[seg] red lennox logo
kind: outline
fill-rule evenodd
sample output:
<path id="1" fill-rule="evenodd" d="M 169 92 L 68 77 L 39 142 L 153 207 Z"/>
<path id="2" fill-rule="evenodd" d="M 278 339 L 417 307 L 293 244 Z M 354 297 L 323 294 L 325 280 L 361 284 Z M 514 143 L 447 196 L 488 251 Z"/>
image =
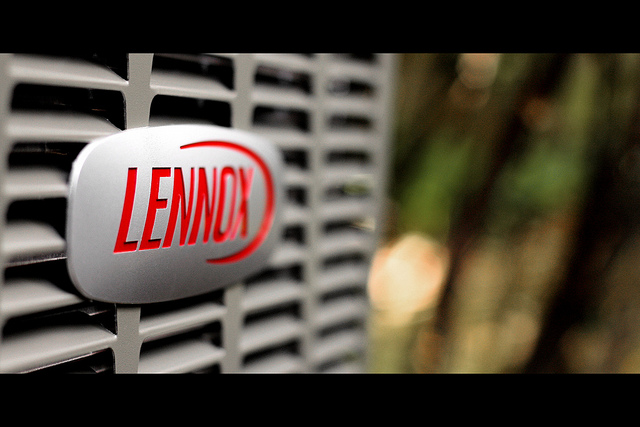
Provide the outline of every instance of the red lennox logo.
<path id="1" fill-rule="evenodd" d="M 225 166 L 212 168 L 194 167 L 184 170 L 180 167 L 153 167 L 145 222 L 143 230 L 130 231 L 132 214 L 135 201 L 138 168 L 132 166 L 128 170 L 126 187 L 120 223 L 113 252 L 117 254 L 122 253 L 169 248 L 173 245 L 218 244 L 237 239 L 247 239 L 249 208 L 255 168 L 250 166 Z M 207 263 L 218 264 L 237 262 L 251 255 L 262 243 L 268 235 L 274 219 L 274 186 L 272 174 L 262 158 L 253 151 L 243 146 L 228 141 L 203 141 L 179 146 L 182 151 L 200 147 L 221 148 L 239 152 L 252 161 L 264 178 L 266 202 L 259 229 L 253 238 L 240 250 L 224 257 L 207 259 Z M 156 216 L 159 210 L 169 208 L 169 219 L 162 238 L 152 238 Z M 160 179 L 173 180 L 171 202 L 166 198 L 159 198 Z M 190 174 L 190 184 L 187 191 L 184 174 Z M 204 229 L 202 240 L 198 243 L 198 235 L 201 225 Z M 128 240 L 128 236 L 136 233 L 141 238 Z M 180 219 L 180 227 L 176 233 L 177 220 Z M 229 214 L 224 218 L 225 210 Z"/>

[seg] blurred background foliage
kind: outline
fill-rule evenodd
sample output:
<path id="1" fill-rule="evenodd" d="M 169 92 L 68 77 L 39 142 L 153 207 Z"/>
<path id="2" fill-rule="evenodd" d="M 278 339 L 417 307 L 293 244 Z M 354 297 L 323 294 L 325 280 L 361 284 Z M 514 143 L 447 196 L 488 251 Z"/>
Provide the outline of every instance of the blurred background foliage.
<path id="1" fill-rule="evenodd" d="M 640 372 L 640 92 L 640 56 L 636 54 L 543 53 L 473 54 L 402 54 L 399 62 L 393 159 L 390 173 L 388 223 L 370 275 L 372 372 Z"/>

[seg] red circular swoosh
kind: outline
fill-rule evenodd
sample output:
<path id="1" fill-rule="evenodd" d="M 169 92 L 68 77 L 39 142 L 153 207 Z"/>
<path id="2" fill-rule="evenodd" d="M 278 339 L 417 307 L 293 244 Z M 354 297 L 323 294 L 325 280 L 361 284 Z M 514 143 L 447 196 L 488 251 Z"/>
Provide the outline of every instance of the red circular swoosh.
<path id="1" fill-rule="evenodd" d="M 263 242 L 267 237 L 274 220 L 274 195 L 273 180 L 269 169 L 261 157 L 246 147 L 227 141 L 203 141 L 184 145 L 179 148 L 183 149 L 201 147 L 217 147 L 226 148 L 238 151 L 249 157 L 257 163 L 261 170 L 265 178 L 266 194 L 266 204 L 262 222 L 259 230 L 256 236 L 248 245 L 238 252 L 221 258 L 207 259 L 207 263 L 218 264 L 225 264 L 239 261 L 251 255 Z"/>

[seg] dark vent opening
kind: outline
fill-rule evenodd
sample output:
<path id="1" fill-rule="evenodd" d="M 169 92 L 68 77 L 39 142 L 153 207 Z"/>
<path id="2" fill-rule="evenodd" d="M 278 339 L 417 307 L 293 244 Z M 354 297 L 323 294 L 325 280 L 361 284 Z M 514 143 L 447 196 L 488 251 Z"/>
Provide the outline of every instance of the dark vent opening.
<path id="1" fill-rule="evenodd" d="M 367 298 L 364 289 L 360 286 L 353 286 L 355 287 L 342 288 L 322 295 L 321 300 L 322 303 L 330 303 L 338 300 L 347 299 L 362 299 Z"/>
<path id="2" fill-rule="evenodd" d="M 350 182 L 339 185 L 332 186 L 326 189 L 325 194 L 325 200 L 330 202 L 347 199 L 364 199 L 370 195 L 370 189 L 366 184 L 357 182 L 356 180 Z"/>
<path id="3" fill-rule="evenodd" d="M 324 362 L 318 365 L 317 370 L 320 374 L 321 373 L 336 371 L 340 371 L 341 367 L 347 364 L 352 363 L 356 363 L 360 364 L 363 360 L 363 354 L 357 351 L 353 351 L 345 354 L 341 355 L 341 357 L 335 358 Z"/>
<path id="4" fill-rule="evenodd" d="M 166 53 L 162 54 L 155 54 L 153 60 L 153 70 L 158 70 L 196 75 L 208 78 L 217 81 L 229 89 L 234 89 L 234 74 L 232 60 L 228 58 L 210 55 L 200 54 L 177 54 Z"/>
<path id="5" fill-rule="evenodd" d="M 110 374 L 114 373 L 114 356 L 112 350 L 106 349 L 70 360 L 28 372 L 34 374 Z"/>
<path id="6" fill-rule="evenodd" d="M 323 230 L 325 234 L 332 234 L 349 233 L 358 232 L 365 233 L 365 229 L 360 225 L 358 221 L 344 220 L 339 221 L 333 221 L 325 223 Z"/>
<path id="7" fill-rule="evenodd" d="M 16 279 L 43 279 L 53 284 L 64 291 L 71 293 L 78 294 L 74 287 L 68 274 L 65 259 L 58 259 L 45 262 L 41 262 L 28 265 L 19 265 L 6 268 L 4 272 L 5 281 Z"/>
<path id="8" fill-rule="evenodd" d="M 194 371 L 193 374 L 221 374 L 221 368 L 219 364 L 216 364 L 205 368 Z"/>
<path id="9" fill-rule="evenodd" d="M 342 150 L 340 151 L 332 151 L 328 153 L 326 159 L 331 164 L 347 164 L 351 165 L 364 166 L 370 162 L 370 158 L 369 154 L 361 151 L 347 150 Z"/>
<path id="10" fill-rule="evenodd" d="M 249 285 L 265 281 L 278 280 L 286 281 L 287 280 L 302 281 L 303 272 L 301 264 L 282 268 L 267 269 L 257 274 L 252 276 L 246 280 L 246 284 Z"/>
<path id="11" fill-rule="evenodd" d="M 243 365 L 248 365 L 255 362 L 259 362 L 261 360 L 280 355 L 289 355 L 296 356 L 300 355 L 300 344 L 296 341 L 292 341 L 292 342 L 251 353 L 245 356 L 243 360 Z"/>
<path id="12" fill-rule="evenodd" d="M 365 319 L 351 319 L 340 323 L 329 326 L 318 331 L 319 338 L 325 338 L 337 334 L 348 331 L 360 330 L 364 328 Z"/>
<path id="13" fill-rule="evenodd" d="M 304 170 L 308 169 L 308 156 L 306 151 L 302 150 L 288 150 L 283 150 L 284 161 L 287 166 L 295 168 Z"/>
<path id="14" fill-rule="evenodd" d="M 10 168 L 28 166 L 41 166 L 54 167 L 69 172 L 72 164 L 76 157 L 86 144 L 82 143 L 44 142 L 40 143 L 34 142 L 19 142 L 13 146 L 8 159 Z"/>
<path id="15" fill-rule="evenodd" d="M 246 316 L 244 323 L 247 325 L 264 322 L 271 318 L 279 316 L 289 316 L 295 318 L 300 318 L 300 305 L 297 303 L 286 303 L 286 304 L 270 307 L 253 313 Z"/>
<path id="16" fill-rule="evenodd" d="M 371 84 L 347 79 L 333 79 L 328 86 L 328 92 L 333 95 L 340 96 L 349 96 L 371 98 L 374 94 L 374 89 Z"/>
<path id="17" fill-rule="evenodd" d="M 364 117 L 349 115 L 333 115 L 329 120 L 329 127 L 335 130 L 347 130 L 368 131 L 372 129 L 372 122 L 369 118 Z"/>
<path id="18" fill-rule="evenodd" d="M 347 254 L 330 257 L 324 260 L 323 265 L 324 269 L 328 269 L 346 266 L 347 267 L 357 267 L 367 263 L 364 255 L 357 253 L 353 253 L 351 254 Z"/>
<path id="19" fill-rule="evenodd" d="M 17 111 L 48 111 L 81 113 L 103 118 L 107 120 L 122 131 L 125 125 L 124 100 L 122 93 L 115 91 L 68 87 L 38 85 L 32 84 L 21 84 L 15 87 L 13 94 L 11 108 Z"/>
<path id="20" fill-rule="evenodd" d="M 128 80 L 129 77 L 128 72 L 128 54 L 124 53 L 92 53 L 90 59 L 92 61 L 106 66 L 122 78 Z"/>
<path id="21" fill-rule="evenodd" d="M 376 53 L 345 53 L 343 54 L 339 54 L 338 56 L 345 59 L 345 60 L 361 62 L 368 63 L 372 63 L 376 62 Z"/>
<path id="22" fill-rule="evenodd" d="M 88 53 L 79 55 L 80 58 L 85 59 L 91 62 L 108 68 L 122 78 L 128 81 L 128 54 L 124 53 L 109 53 L 102 52 L 98 53 Z"/>
<path id="23" fill-rule="evenodd" d="M 336 360 L 329 360 L 331 361 L 321 363 L 316 369 L 318 373 L 325 373 L 335 369 L 339 369 L 344 363 L 344 361 L 340 359 Z"/>
<path id="24" fill-rule="evenodd" d="M 284 69 L 266 66 L 259 66 L 257 69 L 255 79 L 256 85 L 260 85 L 271 86 L 284 89 L 292 89 L 307 94 L 311 94 L 311 80 L 308 74 Z"/>
<path id="25" fill-rule="evenodd" d="M 305 244 L 305 234 L 303 226 L 289 226 L 284 229 L 283 236 L 283 240 L 286 242 L 291 242 L 299 244 Z"/>
<path id="26" fill-rule="evenodd" d="M 167 335 L 151 337 L 142 343 L 141 352 L 151 351 L 182 342 L 193 340 L 197 340 L 206 342 L 218 347 L 222 348 L 222 338 L 220 322 L 214 322 L 187 331 L 183 330 Z"/>
<path id="27" fill-rule="evenodd" d="M 66 224 L 66 214 L 67 198 L 51 198 L 47 199 L 19 200 L 12 202 L 9 207 L 7 213 L 7 221 L 27 220 L 50 224 L 61 236 L 65 236 Z"/>
<path id="28" fill-rule="evenodd" d="M 3 332 L 5 336 L 11 336 L 29 332 L 35 330 L 59 326 L 80 325 L 92 325 L 101 327 L 115 334 L 115 309 L 114 305 L 94 302 L 87 302 L 78 304 L 17 317 L 9 319 L 5 325 Z"/>
<path id="29" fill-rule="evenodd" d="M 287 200 L 292 204 L 302 206 L 306 206 L 307 202 L 307 193 L 305 189 L 300 187 L 288 187 L 286 191 Z"/>
<path id="30" fill-rule="evenodd" d="M 151 118 L 171 119 L 172 118 L 177 119 L 183 122 L 191 120 L 198 122 L 205 121 L 220 126 L 227 127 L 231 127 L 231 112 L 230 105 L 226 102 L 162 95 L 156 95 L 152 101 L 150 113 Z"/>
<path id="31" fill-rule="evenodd" d="M 309 129 L 309 116 L 307 112 L 299 110 L 259 106 L 255 108 L 253 118 L 254 125 L 287 129 L 293 129 L 307 132 Z"/>

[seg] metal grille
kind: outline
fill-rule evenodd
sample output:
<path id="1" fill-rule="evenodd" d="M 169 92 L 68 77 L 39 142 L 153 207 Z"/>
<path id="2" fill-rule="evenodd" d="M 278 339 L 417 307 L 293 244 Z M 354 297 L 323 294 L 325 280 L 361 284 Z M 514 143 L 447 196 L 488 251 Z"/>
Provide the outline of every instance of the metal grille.
<path id="1" fill-rule="evenodd" d="M 272 54 L 151 54 L 62 56 L 61 55 L 0 55 L 0 185 L 0 251 L 3 273 L 0 283 L 0 372 L 90 372 L 94 373 L 197 372 L 361 372 L 366 369 L 367 311 L 366 285 L 368 265 L 376 243 L 375 222 L 381 213 L 394 60 L 392 55 Z M 174 302 L 137 306 L 122 306 L 85 300 L 74 291 L 66 272 L 64 231 L 68 172 L 75 155 L 92 139 L 131 128 L 175 123 L 207 123 L 247 130 L 267 136 L 281 149 L 286 166 L 285 228 L 278 247 L 267 268 L 242 283 L 214 293 Z"/>

